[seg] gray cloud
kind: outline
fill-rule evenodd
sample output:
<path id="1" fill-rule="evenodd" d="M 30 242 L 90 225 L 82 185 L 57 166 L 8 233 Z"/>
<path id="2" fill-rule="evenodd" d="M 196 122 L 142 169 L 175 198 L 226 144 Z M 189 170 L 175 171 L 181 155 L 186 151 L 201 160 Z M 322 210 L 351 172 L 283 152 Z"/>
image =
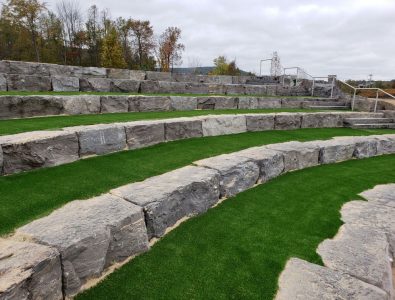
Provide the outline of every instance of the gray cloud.
<path id="1" fill-rule="evenodd" d="M 376 79 L 395 79 L 395 0 L 318 0 L 314 1 L 300 0 L 296 1 L 286 0 L 247 0 L 243 1 L 227 0 L 210 1 L 206 0 L 194 1 L 182 0 L 116 0 L 98 0 L 96 1 L 84 1 L 81 5 L 82 10 L 95 3 L 101 9 L 108 8 L 113 18 L 120 16 L 151 20 L 157 35 L 169 26 L 179 26 L 183 31 L 183 41 L 187 49 L 183 56 L 184 66 L 188 66 L 188 61 L 199 59 L 202 65 L 212 65 L 213 58 L 219 55 L 225 55 L 230 59 L 236 58 L 239 66 L 246 71 L 259 72 L 259 59 L 270 57 L 273 51 L 278 51 L 284 66 L 300 66 L 314 76 L 336 74 L 341 78 L 367 78 L 368 74 L 373 73 Z M 56 0 L 51 0 L 46 2 L 54 9 Z M 269 66 L 264 65 L 266 73 Z"/>

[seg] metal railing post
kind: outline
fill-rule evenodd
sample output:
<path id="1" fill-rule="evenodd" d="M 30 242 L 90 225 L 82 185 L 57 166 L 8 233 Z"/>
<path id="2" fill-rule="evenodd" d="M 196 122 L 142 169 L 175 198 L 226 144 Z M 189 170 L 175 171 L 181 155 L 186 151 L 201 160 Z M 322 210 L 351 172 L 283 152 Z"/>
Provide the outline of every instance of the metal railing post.
<path id="1" fill-rule="evenodd" d="M 354 111 L 355 102 L 356 94 L 357 90 L 355 89 L 354 88 L 354 93 L 352 101 L 352 111 Z"/>
<path id="2" fill-rule="evenodd" d="M 311 96 L 313 97 L 314 95 L 315 81 L 314 77 L 313 79 L 312 88 L 312 92 Z"/>
<path id="3" fill-rule="evenodd" d="M 335 87 L 334 81 L 335 83 L 335 78 L 332 78 L 332 81 L 331 94 L 330 98 L 333 99 L 334 85 Z"/>
<path id="4" fill-rule="evenodd" d="M 376 98 L 374 110 L 375 114 L 377 112 L 377 108 L 379 95 L 379 89 L 377 89 L 376 94 Z"/>

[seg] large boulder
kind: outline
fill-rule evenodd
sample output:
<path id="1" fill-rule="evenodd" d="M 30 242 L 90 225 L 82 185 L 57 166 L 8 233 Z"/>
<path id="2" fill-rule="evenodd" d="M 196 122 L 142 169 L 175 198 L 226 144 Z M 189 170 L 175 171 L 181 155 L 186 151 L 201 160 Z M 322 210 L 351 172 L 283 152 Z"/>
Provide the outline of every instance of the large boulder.
<path id="1" fill-rule="evenodd" d="M 203 136 L 202 126 L 202 122 L 200 119 L 182 118 L 179 118 L 171 120 L 165 120 L 165 138 L 167 141 L 171 141 L 190 138 L 201 137 Z"/>
<path id="2" fill-rule="evenodd" d="M 197 108 L 197 98 L 195 97 L 172 96 L 171 96 L 170 98 L 171 104 L 171 108 L 172 110 L 181 111 L 196 110 Z"/>
<path id="3" fill-rule="evenodd" d="M 127 69 L 108 68 L 107 69 L 107 78 L 116 79 L 130 79 L 130 72 L 132 72 L 128 69 Z"/>
<path id="4" fill-rule="evenodd" d="M 9 61 L 1 60 L 0 61 L 0 73 L 2 74 L 6 74 L 10 73 Z"/>
<path id="5" fill-rule="evenodd" d="M 138 93 L 140 88 L 140 81 L 131 80 L 121 79 L 112 79 L 110 86 L 111 84 L 110 91 L 113 92 L 132 93 Z"/>
<path id="6" fill-rule="evenodd" d="M 246 117 L 243 115 L 218 115 L 214 116 L 201 117 L 202 123 L 203 132 L 203 136 L 214 136 L 230 134 L 242 133 L 247 131 L 246 121 Z"/>
<path id="7" fill-rule="evenodd" d="M 146 80 L 159 81 L 172 81 L 172 74 L 169 72 L 161 72 L 151 71 L 147 71 L 146 74 Z"/>
<path id="8" fill-rule="evenodd" d="M 66 296 L 71 296 L 77 293 L 82 285 L 91 278 L 100 276 L 105 269 L 114 263 L 123 261 L 132 256 L 143 252 L 149 249 L 148 241 L 143 212 L 141 208 L 110 194 L 107 194 L 87 200 L 79 200 L 71 202 L 47 216 L 32 222 L 16 230 L 16 237 L 23 237 L 55 248 L 60 252 L 63 274 L 63 287 Z"/>
<path id="9" fill-rule="evenodd" d="M 74 76 L 81 78 L 92 78 L 94 77 L 99 78 L 106 78 L 107 76 L 107 70 L 106 68 L 92 67 L 83 67 L 75 66 L 73 69 Z"/>
<path id="10" fill-rule="evenodd" d="M 317 166 L 319 163 L 319 157 L 320 151 L 319 147 L 314 145 L 294 141 L 288 142 L 268 145 L 267 148 L 273 150 L 282 152 L 284 156 L 284 172 L 308 168 L 308 167 Z"/>
<path id="11" fill-rule="evenodd" d="M 226 86 L 223 84 L 208 84 L 209 94 L 219 95 L 223 95 L 226 94 Z"/>
<path id="12" fill-rule="evenodd" d="M 321 256 L 325 266 L 338 271 L 345 273 L 382 289 L 390 295 L 393 291 L 392 282 L 392 272 L 388 242 L 385 234 L 372 229 L 355 225 L 343 225 L 335 238 L 326 240 L 318 246 L 317 253 Z"/>
<path id="13" fill-rule="evenodd" d="M 377 154 L 377 141 L 378 140 L 373 137 L 365 136 L 365 137 L 361 136 L 363 137 L 337 137 L 333 138 L 333 140 L 342 142 L 343 140 L 347 143 L 351 143 L 355 144 L 355 147 L 353 155 L 356 158 L 367 158 L 378 155 Z"/>
<path id="14" fill-rule="evenodd" d="M 160 143 L 165 141 L 165 132 L 164 121 L 140 121 L 136 122 L 122 123 L 125 128 L 127 145 L 129 149 L 136 149 L 141 148 Z"/>
<path id="15" fill-rule="evenodd" d="M 141 81 L 140 88 L 140 92 L 144 94 L 151 94 L 160 93 L 161 91 L 158 81 L 148 80 L 143 80 L 145 81 Z"/>
<path id="16" fill-rule="evenodd" d="M 189 82 L 191 83 L 186 83 L 185 88 L 185 93 L 190 94 L 208 94 L 209 92 L 209 86 L 208 84 L 195 82 Z"/>
<path id="17" fill-rule="evenodd" d="M 8 61 L 8 72 L 6 73 L 13 74 L 24 75 L 45 76 L 50 76 L 49 70 L 49 66 L 46 64 L 30 62 L 16 61 Z"/>
<path id="18" fill-rule="evenodd" d="M 383 205 L 389 206 L 395 208 L 395 184 L 388 184 L 384 185 L 379 185 L 371 189 L 363 192 L 359 195 L 361 196 L 370 202 L 374 204 Z"/>
<path id="19" fill-rule="evenodd" d="M 187 92 L 187 83 L 181 82 L 164 81 L 160 81 L 158 82 L 159 86 L 159 93 L 168 94 L 186 94 Z"/>
<path id="20" fill-rule="evenodd" d="M 55 131 L 37 131 L 0 137 L 0 143 L 3 153 L 3 170 L 4 174 L 10 174 L 42 167 L 49 167 L 72 162 L 79 159 L 79 154 L 78 139 L 76 134 L 71 132 Z"/>
<path id="21" fill-rule="evenodd" d="M 258 96 L 266 95 L 267 91 L 267 90 L 266 86 L 262 85 L 252 85 L 246 84 L 245 87 L 245 94 L 248 95 L 260 95 Z"/>
<path id="22" fill-rule="evenodd" d="M 215 109 L 216 100 L 216 96 L 213 96 L 209 97 L 197 97 L 197 109 L 207 110 L 211 110 Z"/>
<path id="23" fill-rule="evenodd" d="M 101 105 L 100 96 L 94 95 L 75 95 L 77 96 L 56 97 L 59 101 L 63 101 L 63 113 L 67 115 L 90 114 L 96 114 L 100 113 L 101 109 Z"/>
<path id="24" fill-rule="evenodd" d="M 389 207 L 390 206 L 378 205 L 370 202 L 362 201 L 352 201 L 347 203 L 342 207 L 341 212 L 341 218 L 344 223 L 348 224 L 352 224 L 360 226 L 365 226 L 375 230 L 383 232 L 387 235 L 390 246 L 391 252 L 393 256 L 395 252 L 395 208 Z"/>
<path id="25" fill-rule="evenodd" d="M 226 85 L 225 86 L 225 90 L 227 95 L 245 95 L 246 93 L 245 87 L 244 85 L 234 84 L 228 84 Z"/>
<path id="26" fill-rule="evenodd" d="M 278 130 L 289 130 L 298 129 L 301 127 L 301 123 L 302 115 L 298 113 L 277 113 L 275 117 L 275 129 Z"/>
<path id="27" fill-rule="evenodd" d="M 65 131 L 72 132 L 76 132 L 79 140 L 80 156 L 99 155 L 119 151 L 126 149 L 126 138 L 125 129 L 123 126 L 116 124 L 100 124 L 98 125 L 81 126 L 73 127 L 69 127 L 65 129 Z"/>
<path id="28" fill-rule="evenodd" d="M 63 299 L 62 288 L 62 273 L 59 252 L 55 249 L 50 247 L 29 242 L 21 242 L 10 240 L 0 239 L 0 300 L 48 299 L 59 300 Z"/>
<path id="29" fill-rule="evenodd" d="M 377 141 L 377 155 L 390 154 L 394 154 L 395 152 L 395 134 L 391 135 L 384 135 L 386 136 L 381 135 L 375 136 L 375 137 Z"/>
<path id="30" fill-rule="evenodd" d="M 4 74 L 0 74 L 0 91 L 7 91 L 7 79 L 5 75 Z"/>
<path id="31" fill-rule="evenodd" d="M 53 91 L 67 92 L 72 91 L 76 91 L 78 92 L 80 88 L 79 83 L 79 79 L 76 77 L 55 76 L 54 76 L 51 77 Z"/>
<path id="32" fill-rule="evenodd" d="M 281 99 L 279 98 L 259 97 L 253 97 L 249 96 L 251 97 L 239 97 L 239 103 L 238 108 L 241 109 L 264 109 L 281 108 Z"/>
<path id="33" fill-rule="evenodd" d="M 304 99 L 298 98 L 294 98 L 295 97 L 291 98 L 285 98 L 281 99 L 281 107 L 284 108 L 292 108 L 299 109 L 303 108 L 303 105 Z"/>
<path id="34" fill-rule="evenodd" d="M 155 111 L 167 111 L 171 110 L 171 104 L 170 97 L 162 96 L 138 96 L 135 101 L 139 102 L 138 103 L 139 110 L 140 112 Z"/>
<path id="35" fill-rule="evenodd" d="M 332 299 L 367 300 L 389 300 L 385 292 L 375 286 L 371 285 L 349 275 L 307 262 L 303 260 L 295 258 L 291 258 L 287 263 L 284 270 L 281 274 L 279 280 L 279 288 L 275 300 L 284 300 L 299 299 L 303 300 Z"/>
<path id="36" fill-rule="evenodd" d="M 246 121 L 247 131 L 262 131 L 273 130 L 274 128 L 274 123 L 275 115 L 273 114 L 246 114 L 245 117 L 246 117 Z"/>
<path id="37" fill-rule="evenodd" d="M 137 70 L 130 70 L 130 75 L 129 79 L 137 81 L 141 81 L 146 80 L 146 73 L 145 71 Z"/>
<path id="38" fill-rule="evenodd" d="M 220 175 L 220 193 L 221 197 L 231 197 L 254 186 L 259 177 L 260 170 L 258 165 L 255 161 L 248 158 L 231 154 L 225 154 L 194 162 L 194 164 L 198 166 L 212 169 L 218 171 Z"/>
<path id="39" fill-rule="evenodd" d="M 58 115 L 63 113 L 64 105 L 62 100 L 56 97 L 52 96 L 0 96 L 0 119 L 13 118 L 20 118 L 40 116 L 51 115 Z"/>
<path id="40" fill-rule="evenodd" d="M 48 76 L 25 75 L 13 74 L 9 74 L 5 76 L 7 77 L 7 81 L 8 91 L 51 91 L 51 78 Z"/>
<path id="41" fill-rule="evenodd" d="M 351 139 L 337 140 L 331 139 L 333 140 L 316 141 L 305 143 L 307 145 L 311 145 L 315 147 L 319 147 L 320 153 L 319 160 L 320 158 L 320 164 L 330 164 L 339 162 L 344 161 L 351 160 L 353 157 L 355 149 L 355 142 Z"/>
<path id="42" fill-rule="evenodd" d="M 81 78 L 79 79 L 80 85 L 80 90 L 83 92 L 109 92 L 111 91 L 111 87 L 112 79 L 104 78 L 100 78 L 91 77 L 87 78 Z"/>
<path id="43" fill-rule="evenodd" d="M 234 153 L 234 155 L 244 157 L 254 162 L 258 165 L 260 170 L 259 174 L 258 183 L 264 183 L 280 175 L 284 170 L 284 156 L 282 152 L 268 149 L 266 146 L 262 146 L 258 147 L 254 147 Z"/>
<path id="44" fill-rule="evenodd" d="M 219 174 L 213 170 L 192 166 L 188 166 L 183 168 L 150 178 L 142 182 L 133 183 L 113 190 L 110 192 L 144 208 L 146 222 L 149 238 L 160 237 L 164 235 L 167 229 L 174 225 L 183 218 L 205 212 L 219 200 Z"/>
<path id="45" fill-rule="evenodd" d="M 214 97 L 215 105 L 215 109 L 223 109 L 221 110 L 228 109 L 237 109 L 238 107 L 238 98 L 236 97 Z"/>
<path id="46" fill-rule="evenodd" d="M 302 119 L 301 128 L 326 128 L 343 127 L 343 118 L 341 115 L 334 113 L 306 113 L 302 115 Z"/>
<path id="47" fill-rule="evenodd" d="M 126 95 L 117 95 L 115 96 L 102 96 L 100 97 L 101 101 L 101 113 L 109 113 L 124 112 L 128 112 L 129 110 L 129 97 Z"/>

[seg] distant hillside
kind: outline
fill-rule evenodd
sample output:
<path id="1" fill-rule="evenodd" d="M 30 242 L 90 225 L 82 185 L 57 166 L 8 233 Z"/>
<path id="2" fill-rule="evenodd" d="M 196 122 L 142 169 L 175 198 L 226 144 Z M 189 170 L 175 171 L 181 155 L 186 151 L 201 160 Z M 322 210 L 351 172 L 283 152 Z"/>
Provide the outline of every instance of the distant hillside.
<path id="1" fill-rule="evenodd" d="M 196 68 L 174 68 L 173 71 L 175 73 L 186 73 L 188 74 L 193 73 L 197 74 L 206 75 L 214 69 L 214 67 L 198 67 Z M 249 73 L 242 70 L 241 71 L 241 75 L 249 75 Z"/>

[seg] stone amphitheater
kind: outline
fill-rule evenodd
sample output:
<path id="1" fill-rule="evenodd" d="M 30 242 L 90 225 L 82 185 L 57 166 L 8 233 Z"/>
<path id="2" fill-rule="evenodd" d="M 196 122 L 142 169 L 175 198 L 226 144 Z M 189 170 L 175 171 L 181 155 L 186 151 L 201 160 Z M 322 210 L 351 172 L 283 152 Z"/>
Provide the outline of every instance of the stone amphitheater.
<path id="1" fill-rule="evenodd" d="M 92 286 L 92 281 L 104 280 L 114 269 L 128 263 L 133 258 L 150 250 L 156 242 L 160 243 L 184 221 L 202 214 L 226 200 L 282 177 L 287 173 L 298 175 L 300 170 L 355 160 L 395 155 L 395 110 L 390 101 L 380 100 L 374 113 L 375 100 L 357 97 L 351 112 L 351 98 L 334 78 L 326 82 L 313 83 L 308 80 L 293 81 L 267 77 L 243 76 L 212 76 L 70 66 L 8 61 L 0 61 L 0 122 L 37 122 L 59 118 L 70 120 L 77 116 L 102 116 L 122 114 L 200 112 L 198 116 L 163 117 L 145 120 L 106 122 L 50 127 L 39 130 L 24 129 L 18 133 L 0 135 L 0 173 L 5 183 L 27 176 L 35 177 L 48 168 L 55 169 L 80 160 L 109 157 L 117 152 L 131 152 L 170 143 L 231 135 L 235 137 L 262 132 L 275 132 L 291 135 L 287 141 L 262 144 L 216 155 L 210 155 L 140 181 L 126 181 L 93 197 L 78 198 L 19 222 L 10 230 L 3 231 L 0 240 L 0 299 L 58 299 L 73 298 Z M 278 279 L 277 299 L 394 299 L 393 259 L 395 252 L 395 184 L 383 184 L 360 192 L 361 199 L 345 203 L 340 212 L 343 223 L 337 235 L 320 242 L 316 250 L 323 264 L 315 264 L 296 257 L 290 257 Z M 300 141 L 292 139 L 292 132 L 327 128 L 352 129 L 363 134 Z"/>

